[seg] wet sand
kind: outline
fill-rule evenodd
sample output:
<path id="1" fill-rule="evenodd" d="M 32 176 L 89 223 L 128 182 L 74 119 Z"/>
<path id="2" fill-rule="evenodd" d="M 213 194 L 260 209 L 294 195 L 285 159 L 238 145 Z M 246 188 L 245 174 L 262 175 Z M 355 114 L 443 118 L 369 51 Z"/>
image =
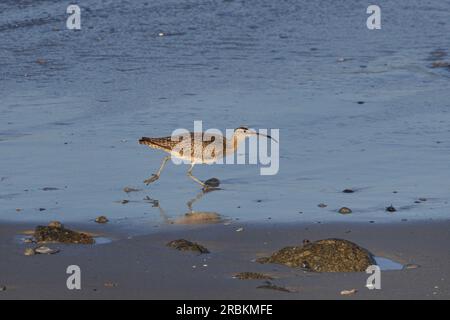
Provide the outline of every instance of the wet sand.
<path id="1" fill-rule="evenodd" d="M 112 233 L 104 235 L 117 239 L 107 244 L 90 246 L 72 245 L 48 245 L 62 250 L 54 255 L 23 256 L 23 252 L 29 245 L 18 242 L 16 236 L 19 232 L 34 227 L 29 225 L 0 225 L 0 286 L 6 286 L 6 291 L 0 292 L 0 299 L 107 299 L 339 299 L 450 299 L 450 252 L 447 247 L 450 242 L 450 221 L 436 222 L 407 222 L 396 224 L 370 224 L 366 223 L 346 224 L 242 224 L 236 221 L 229 225 L 219 224 L 203 226 L 173 226 L 152 234 L 134 237 L 121 236 L 106 226 L 84 226 L 82 229 L 97 232 L 102 229 Z M 354 273 L 316 274 L 277 265 L 264 265 L 256 263 L 254 259 L 266 255 L 285 246 L 299 244 L 305 239 L 313 241 L 333 237 L 346 239 L 361 245 L 377 256 L 385 257 L 402 264 L 418 264 L 419 268 L 410 270 L 382 271 L 381 290 L 368 290 L 365 286 L 368 275 L 364 273 Z M 168 241 L 182 238 L 197 242 L 208 248 L 211 253 L 200 255 L 188 252 L 181 252 L 165 246 Z M 256 288 L 264 284 L 264 280 L 239 280 L 232 277 L 237 272 L 262 272 L 274 278 L 273 284 L 287 289 L 292 292 Z M 73 264 L 80 265 L 82 274 L 82 290 L 69 291 L 66 287 L 66 267 Z M 358 289 L 357 293 L 350 296 L 341 296 L 340 291 Z"/>

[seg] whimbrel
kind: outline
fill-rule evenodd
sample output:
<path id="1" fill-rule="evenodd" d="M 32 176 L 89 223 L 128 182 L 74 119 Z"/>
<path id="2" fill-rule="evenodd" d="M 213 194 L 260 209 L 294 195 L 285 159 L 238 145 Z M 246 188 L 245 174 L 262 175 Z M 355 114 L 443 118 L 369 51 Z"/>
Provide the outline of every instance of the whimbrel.
<path id="1" fill-rule="evenodd" d="M 266 137 L 276 141 L 276 140 L 269 136 L 252 130 L 245 127 L 240 127 L 235 129 L 232 137 L 228 140 L 220 134 L 212 134 L 201 132 L 190 132 L 190 134 L 156 138 L 142 137 L 139 141 L 139 143 L 155 149 L 160 149 L 170 154 L 164 158 L 158 171 L 149 178 L 144 181 L 147 185 L 159 179 L 167 161 L 173 157 L 184 160 L 191 165 L 187 173 L 189 177 L 206 189 L 210 187 L 202 181 L 195 177 L 191 172 L 196 164 L 208 164 L 213 163 L 222 158 L 228 155 L 236 152 L 238 145 L 248 137 L 257 135 Z"/>

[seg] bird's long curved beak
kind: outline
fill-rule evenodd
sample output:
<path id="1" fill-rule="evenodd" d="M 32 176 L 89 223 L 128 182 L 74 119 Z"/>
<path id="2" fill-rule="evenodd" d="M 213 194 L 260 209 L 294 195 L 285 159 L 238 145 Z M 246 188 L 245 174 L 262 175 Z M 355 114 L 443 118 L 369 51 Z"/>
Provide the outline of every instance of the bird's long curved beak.
<path id="1" fill-rule="evenodd" d="M 263 136 L 268 138 L 276 142 L 277 144 L 278 142 L 278 141 L 270 136 L 271 135 L 266 135 L 261 133 L 255 132 L 255 134 L 259 136 Z"/>

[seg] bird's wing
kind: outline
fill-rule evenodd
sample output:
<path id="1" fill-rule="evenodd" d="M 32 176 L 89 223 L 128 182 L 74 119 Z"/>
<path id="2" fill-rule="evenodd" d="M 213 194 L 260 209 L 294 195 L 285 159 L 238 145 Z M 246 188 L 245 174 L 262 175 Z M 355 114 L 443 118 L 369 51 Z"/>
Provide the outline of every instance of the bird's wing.
<path id="1" fill-rule="evenodd" d="M 194 152 L 195 144 L 196 141 L 201 141 L 201 148 L 203 149 L 212 143 L 219 143 L 224 149 L 226 145 L 226 140 L 220 135 L 198 132 L 192 133 L 188 133 L 190 134 L 156 138 L 142 137 L 139 141 L 140 144 L 146 145 L 152 148 L 166 150 L 164 151 L 170 152 L 176 147 L 180 150 L 190 148 L 191 152 Z"/>

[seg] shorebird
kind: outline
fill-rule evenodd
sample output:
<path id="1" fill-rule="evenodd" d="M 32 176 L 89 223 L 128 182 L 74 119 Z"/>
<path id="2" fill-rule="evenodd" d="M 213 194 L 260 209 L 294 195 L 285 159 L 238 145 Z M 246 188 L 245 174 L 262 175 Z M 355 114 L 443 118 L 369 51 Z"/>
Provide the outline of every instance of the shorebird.
<path id="1" fill-rule="evenodd" d="M 235 129 L 231 139 L 227 139 L 221 135 L 217 134 L 212 134 L 201 132 L 191 132 L 185 135 L 181 135 L 155 138 L 143 137 L 139 140 L 140 144 L 146 145 L 154 149 L 160 149 L 170 154 L 163 159 L 160 169 L 150 177 L 143 182 L 148 185 L 158 180 L 168 160 L 172 157 L 184 160 L 191 165 L 186 174 L 193 180 L 205 189 L 212 187 L 191 174 L 195 164 L 208 164 L 213 163 L 227 155 L 235 153 L 240 143 L 244 141 L 247 137 L 254 136 L 263 136 L 276 141 L 271 136 L 259 133 L 245 127 L 240 127 Z"/>

